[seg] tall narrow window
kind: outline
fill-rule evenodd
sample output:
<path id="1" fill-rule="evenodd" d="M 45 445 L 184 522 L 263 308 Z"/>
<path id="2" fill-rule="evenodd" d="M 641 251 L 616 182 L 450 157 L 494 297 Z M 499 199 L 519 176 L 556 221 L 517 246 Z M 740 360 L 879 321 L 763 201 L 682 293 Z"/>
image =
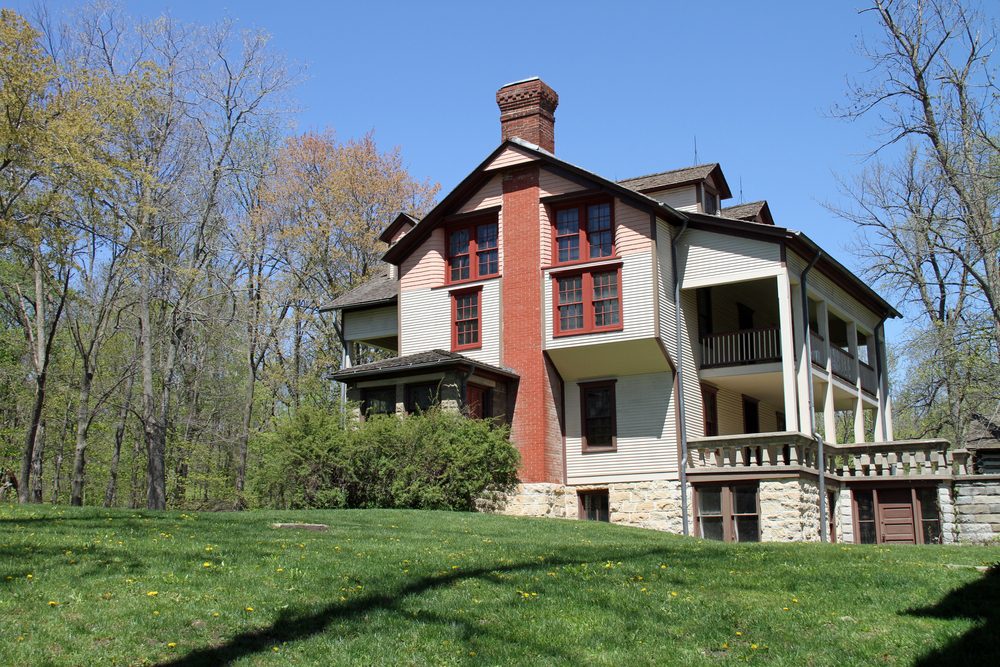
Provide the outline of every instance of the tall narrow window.
<path id="1" fill-rule="evenodd" d="M 476 349 L 481 347 L 481 288 L 452 293 L 453 306 L 452 350 Z"/>
<path id="2" fill-rule="evenodd" d="M 557 279 L 558 291 L 558 301 L 559 331 L 573 331 L 582 330 L 584 325 L 582 275 L 576 275 Z"/>
<path id="3" fill-rule="evenodd" d="M 942 542 L 942 537 L 940 517 L 936 488 L 932 487 L 916 488 L 916 493 L 920 507 L 920 515 L 922 531 L 923 544 L 937 544 Z"/>
<path id="4" fill-rule="evenodd" d="M 856 490 L 853 492 L 856 509 L 856 514 L 859 533 L 857 541 L 862 544 L 877 544 L 877 539 L 875 505 L 872 490 Z"/>
<path id="5" fill-rule="evenodd" d="M 583 451 L 602 450 L 613 450 L 616 446 L 616 415 L 615 384 L 613 380 L 580 384 Z"/>
<path id="6" fill-rule="evenodd" d="M 705 287 L 696 289 L 696 294 L 699 337 L 704 338 L 713 333 L 712 304 L 711 291 L 711 287 Z"/>
<path id="7" fill-rule="evenodd" d="M 490 221 L 451 229 L 448 234 L 448 262 L 448 281 L 452 283 L 485 278 L 499 275 L 499 253 L 498 222 Z"/>
<path id="8" fill-rule="evenodd" d="M 553 219 L 554 223 L 553 264 L 593 260 L 614 256 L 615 251 L 614 240 L 614 219 L 612 202 L 607 201 L 559 207 L 555 209 Z"/>
<path id="9" fill-rule="evenodd" d="M 718 414 L 717 389 L 711 385 L 701 384 L 701 391 L 703 406 L 704 430 L 704 435 L 707 437 L 719 435 L 718 424 Z"/>
<path id="10" fill-rule="evenodd" d="M 723 487 L 697 487 L 700 535 L 704 538 L 721 541 L 725 539 L 723 508 Z"/>
<path id="11" fill-rule="evenodd" d="M 617 271 L 593 273 L 593 294 L 594 328 L 606 328 L 620 324 L 619 295 L 617 280 Z"/>

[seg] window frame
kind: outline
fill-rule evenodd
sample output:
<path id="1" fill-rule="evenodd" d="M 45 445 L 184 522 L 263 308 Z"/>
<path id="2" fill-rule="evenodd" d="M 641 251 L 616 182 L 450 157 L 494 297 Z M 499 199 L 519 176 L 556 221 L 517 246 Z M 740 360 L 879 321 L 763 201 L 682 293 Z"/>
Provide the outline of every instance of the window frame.
<path id="1" fill-rule="evenodd" d="M 481 349 L 483 336 L 482 315 L 482 285 L 470 288 L 450 291 L 449 295 L 451 304 L 451 351 L 457 351 Z M 475 295 L 476 299 L 476 324 L 477 339 L 475 343 L 459 344 L 458 338 L 459 334 L 458 304 L 459 298 Z M 473 321 L 469 319 L 461 322 Z"/>
<path id="2" fill-rule="evenodd" d="M 431 403 L 426 410 L 421 409 L 421 412 L 426 412 L 436 405 L 440 405 L 440 380 L 425 381 L 412 383 L 405 385 L 405 397 L 404 406 L 407 414 L 418 414 L 418 409 L 414 402 L 414 395 L 419 388 L 428 387 L 433 387 L 433 398 Z"/>
<path id="3" fill-rule="evenodd" d="M 581 453 L 617 452 L 617 422 L 616 379 L 603 380 L 578 383 L 580 403 L 580 419 Z M 588 435 L 587 396 L 589 390 L 610 388 L 611 445 L 590 445 Z"/>
<path id="4" fill-rule="evenodd" d="M 395 415 L 397 410 L 396 401 L 397 393 L 395 384 L 372 387 L 361 388 L 361 401 L 360 408 L 362 421 L 372 415 Z M 369 403 L 369 395 L 380 392 L 387 393 L 392 392 L 392 412 L 379 412 L 371 413 Z"/>
<path id="5" fill-rule="evenodd" d="M 624 304 L 622 282 L 622 262 L 616 262 L 589 267 L 551 272 L 551 294 L 553 317 L 552 337 L 560 337 L 619 331 L 624 329 Z M 594 274 L 616 273 L 616 280 L 618 311 L 618 323 L 598 327 L 595 323 Z M 574 277 L 581 277 L 583 327 L 576 329 L 562 330 L 559 307 L 559 280 Z M 609 299 L 596 300 L 605 301 Z"/>
<path id="6" fill-rule="evenodd" d="M 449 225 L 445 229 L 445 284 L 454 285 L 498 277 L 501 275 L 500 264 L 500 234 L 499 221 L 496 216 L 477 216 L 472 219 Z M 479 248 L 478 232 L 479 228 L 490 224 L 496 228 L 496 247 L 483 250 Z M 497 255 L 497 270 L 493 273 L 479 273 L 479 253 L 495 251 Z M 452 274 L 451 260 L 457 256 L 467 256 L 469 260 L 469 277 L 453 279 Z M 469 245 L 468 252 L 460 255 L 452 255 L 452 235 L 462 231 L 467 232 Z"/>
<path id="7" fill-rule="evenodd" d="M 757 542 L 762 542 L 762 529 L 763 523 L 761 515 L 760 494 L 760 486 L 759 479 L 727 483 L 723 482 L 694 485 L 693 514 L 698 537 L 702 539 L 711 539 L 704 537 L 701 523 L 702 515 L 700 509 L 700 497 L 704 490 L 717 488 L 721 489 L 720 500 L 720 514 L 705 515 L 714 517 L 721 516 L 724 542 L 737 542 L 737 536 L 736 523 L 737 517 L 756 516 L 757 522 Z M 739 513 L 735 512 L 735 489 L 742 487 L 753 487 L 755 491 L 755 514 Z"/>
<path id="8" fill-rule="evenodd" d="M 609 489 L 587 489 L 578 491 L 578 518 L 581 520 L 587 520 L 607 522 L 611 522 Z M 587 514 L 586 501 L 586 497 L 595 498 L 603 498 L 606 505 L 606 518 L 600 518 L 600 510 L 598 510 L 598 517 L 594 519 L 590 519 Z"/>
<path id="9" fill-rule="evenodd" d="M 549 216 L 551 237 L 551 249 L 550 258 L 552 266 L 564 266 L 583 263 L 600 261 L 618 258 L 615 206 L 615 198 L 599 197 L 592 197 L 567 203 L 550 204 L 547 211 Z M 609 208 L 611 243 L 610 251 L 608 255 L 592 256 L 588 227 L 588 206 L 606 204 Z M 559 254 L 558 239 L 573 235 L 559 235 L 558 230 L 558 219 L 559 211 L 577 209 L 577 231 L 575 236 L 578 240 L 579 256 L 575 259 L 560 261 Z"/>
<path id="10" fill-rule="evenodd" d="M 719 435 L 718 405 L 718 388 L 712 385 L 702 382 L 700 386 L 702 399 L 703 425 L 703 431 L 704 437 L 711 437 Z M 708 410 L 710 402 L 712 410 Z"/>

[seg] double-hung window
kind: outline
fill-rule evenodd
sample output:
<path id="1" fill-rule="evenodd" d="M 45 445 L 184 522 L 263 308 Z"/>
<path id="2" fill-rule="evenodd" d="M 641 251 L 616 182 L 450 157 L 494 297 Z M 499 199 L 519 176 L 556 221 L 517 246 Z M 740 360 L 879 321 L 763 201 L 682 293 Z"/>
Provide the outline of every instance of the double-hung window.
<path id="1" fill-rule="evenodd" d="M 499 276 L 498 223 L 494 220 L 481 220 L 476 223 L 449 229 L 447 237 L 448 263 L 447 262 L 448 282 L 452 283 Z"/>
<path id="2" fill-rule="evenodd" d="M 482 291 L 481 287 L 452 292 L 452 351 L 474 349 L 481 348 L 481 326 L 482 318 L 481 299 Z"/>
<path id="3" fill-rule="evenodd" d="M 613 256 L 615 251 L 612 206 L 611 202 L 597 202 L 555 208 L 554 213 L 555 223 L 554 227 L 553 260 L 554 264 L 597 260 Z"/>
<path id="4" fill-rule="evenodd" d="M 604 267 L 587 270 L 557 274 L 554 279 L 555 313 L 555 335 L 561 335 L 617 330 L 622 328 L 620 275 L 620 266 Z"/>
<path id="5" fill-rule="evenodd" d="M 755 483 L 726 486 L 696 486 L 697 510 L 697 521 L 700 536 L 706 539 L 746 542 L 760 542 L 760 516 L 758 506 L 759 485 Z"/>
<path id="6" fill-rule="evenodd" d="M 617 443 L 615 380 L 583 383 L 579 385 L 581 403 L 581 427 L 583 451 L 615 451 Z"/>

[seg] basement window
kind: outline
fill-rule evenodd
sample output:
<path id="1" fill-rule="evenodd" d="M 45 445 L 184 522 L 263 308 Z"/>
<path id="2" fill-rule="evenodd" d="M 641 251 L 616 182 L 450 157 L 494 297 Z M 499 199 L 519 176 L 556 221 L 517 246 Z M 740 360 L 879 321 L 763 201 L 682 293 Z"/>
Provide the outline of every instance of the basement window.
<path id="1" fill-rule="evenodd" d="M 760 542 L 760 520 L 758 504 L 759 488 L 757 484 L 741 484 L 728 486 L 700 486 L 695 488 L 697 516 L 696 520 L 701 537 L 712 540 L 742 542 Z"/>
<path id="2" fill-rule="evenodd" d="M 579 502 L 579 515 L 581 519 L 593 521 L 600 521 L 609 522 L 609 494 L 606 489 L 600 490 L 581 492 L 578 494 Z"/>

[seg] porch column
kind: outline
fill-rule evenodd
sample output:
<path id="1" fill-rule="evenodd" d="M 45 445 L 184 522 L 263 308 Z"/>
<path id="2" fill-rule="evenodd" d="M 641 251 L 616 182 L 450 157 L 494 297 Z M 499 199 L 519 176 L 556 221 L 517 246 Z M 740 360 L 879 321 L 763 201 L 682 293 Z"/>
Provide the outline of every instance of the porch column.
<path id="1" fill-rule="evenodd" d="M 799 423 L 799 431 L 806 432 L 812 422 L 812 413 L 813 407 L 809 402 L 810 396 L 808 383 L 812 381 L 811 374 L 811 361 L 808 349 L 805 323 L 809 313 L 803 313 L 802 302 L 802 282 L 791 286 L 792 296 L 791 300 L 797 362 L 797 387 Z"/>
<path id="2" fill-rule="evenodd" d="M 892 435 L 889 396 L 888 387 L 887 360 L 885 346 L 884 321 L 875 330 L 873 337 L 877 377 L 877 391 L 878 407 L 875 424 L 875 438 L 879 441 L 892 441 Z"/>
<path id="3" fill-rule="evenodd" d="M 833 385 L 829 378 L 826 384 L 824 407 L 824 420 L 825 442 L 835 444 L 838 442 L 837 437 L 835 415 L 833 389 Z"/>
<path id="4" fill-rule="evenodd" d="M 854 443 L 860 443 L 865 442 L 864 409 L 862 394 L 860 372 L 860 358 L 858 350 L 858 343 L 857 326 L 855 322 L 851 321 L 847 327 L 847 333 L 850 353 L 853 357 L 853 369 L 855 373 L 855 383 L 853 400 L 854 406 Z"/>
<path id="5" fill-rule="evenodd" d="M 782 361 L 784 408 L 786 419 L 786 431 L 798 431 L 800 423 L 796 395 L 795 349 L 792 304 L 794 300 L 791 298 L 789 277 L 786 270 L 776 276 Z"/>

